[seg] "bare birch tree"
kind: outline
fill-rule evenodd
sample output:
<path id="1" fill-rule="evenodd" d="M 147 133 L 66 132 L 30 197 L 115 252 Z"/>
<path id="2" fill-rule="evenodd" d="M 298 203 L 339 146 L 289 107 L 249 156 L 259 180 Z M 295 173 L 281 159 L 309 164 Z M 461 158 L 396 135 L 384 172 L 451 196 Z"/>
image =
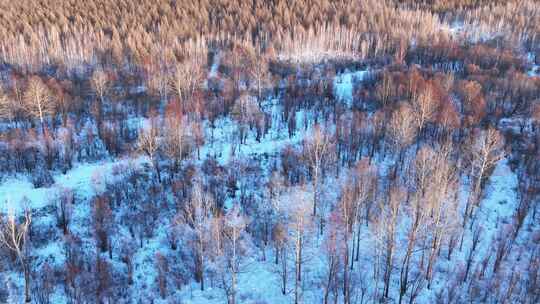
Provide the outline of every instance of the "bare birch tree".
<path id="1" fill-rule="evenodd" d="M 278 266 L 276 271 L 280 278 L 281 284 L 280 288 L 283 295 L 287 294 L 288 290 L 289 267 L 288 266 L 287 251 L 289 244 L 288 245 L 289 240 L 287 228 L 286 226 L 278 222 L 272 229 L 272 240 L 274 244 L 275 250 L 275 264 Z"/>
<path id="2" fill-rule="evenodd" d="M 369 221 L 370 213 L 376 193 L 377 181 L 377 167 L 371 164 L 369 159 L 365 158 L 360 160 L 356 166 L 354 174 L 354 181 L 355 185 L 354 190 L 354 196 L 355 204 L 353 220 L 353 232 L 356 236 L 353 240 L 354 245 L 353 251 L 355 258 L 351 262 L 351 269 L 353 268 L 354 262 L 359 260 L 361 228 L 363 221 L 367 225 Z"/>
<path id="3" fill-rule="evenodd" d="M 165 120 L 165 124 L 163 140 L 163 149 L 164 153 L 168 158 L 172 160 L 173 166 L 173 171 L 177 172 L 179 168 L 181 162 L 189 151 L 189 144 L 190 140 L 186 129 L 186 124 L 184 120 L 184 117 L 175 115 L 168 115 Z"/>
<path id="4" fill-rule="evenodd" d="M 149 127 L 144 129 L 140 129 L 137 145 L 138 150 L 146 156 L 147 156 L 152 166 L 156 172 L 157 178 L 161 184 L 161 177 L 159 165 L 159 154 L 162 148 L 162 143 L 159 137 L 159 133 L 158 128 L 154 122 L 151 122 Z"/>
<path id="5" fill-rule="evenodd" d="M 410 272 L 411 264 L 420 234 L 425 227 L 425 218 L 427 215 L 427 208 L 424 208 L 428 205 L 429 195 L 428 190 L 432 183 L 430 183 L 434 170 L 436 170 L 436 156 L 433 149 L 423 147 L 417 153 L 412 170 L 413 179 L 411 184 L 412 196 L 406 209 L 409 220 L 407 227 L 406 248 L 401 264 L 400 275 L 399 303 L 402 303 L 405 295 L 410 287 L 411 280 L 409 276 Z"/>
<path id="6" fill-rule="evenodd" d="M 304 262 L 304 249 L 306 233 L 310 224 L 309 209 L 303 190 L 298 190 L 293 193 L 293 198 L 295 205 L 291 211 L 292 221 L 292 229 L 294 234 L 295 264 L 295 287 L 294 292 L 295 304 L 301 303 L 301 290 L 302 274 Z"/>
<path id="7" fill-rule="evenodd" d="M 429 84 L 427 84 L 417 97 L 412 99 L 412 108 L 414 116 L 415 123 L 417 127 L 417 132 L 420 136 L 427 122 L 429 122 L 434 116 L 436 112 L 437 107 L 437 103 L 434 97 L 433 90 Z"/>
<path id="8" fill-rule="evenodd" d="M 96 107 L 95 111 L 96 119 L 98 126 L 98 132 L 100 132 L 102 120 L 103 120 L 103 106 L 105 103 L 105 99 L 108 92 L 110 88 L 110 83 L 109 78 L 106 72 L 101 69 L 97 69 L 93 74 L 90 80 L 91 86 L 96 96 Z"/>
<path id="9" fill-rule="evenodd" d="M 238 128 L 240 140 L 240 144 L 244 144 L 247 138 L 247 131 L 257 127 L 257 139 L 260 139 L 261 128 L 260 123 L 262 121 L 264 113 L 261 110 L 254 97 L 245 93 L 237 99 L 234 105 L 231 113 L 234 118 L 238 123 Z"/>
<path id="10" fill-rule="evenodd" d="M 205 276 L 204 276 L 208 251 L 207 245 L 209 240 L 209 231 L 212 212 L 214 202 L 210 195 L 202 190 L 200 183 L 196 182 L 193 187 L 190 200 L 183 205 L 180 212 L 177 216 L 175 220 L 176 225 L 186 224 L 187 225 L 186 229 L 190 231 L 191 239 L 189 243 L 194 253 L 195 259 L 195 280 L 200 283 L 200 288 L 203 292 L 205 288 Z"/>
<path id="11" fill-rule="evenodd" d="M 395 150 L 399 151 L 398 161 L 398 165 L 402 162 L 404 151 L 409 145 L 413 142 L 416 135 L 417 127 L 414 120 L 414 113 L 411 107 L 406 103 L 401 103 L 397 109 L 393 113 L 390 121 L 389 130 L 391 136 L 392 144 Z"/>
<path id="12" fill-rule="evenodd" d="M 185 102 L 190 99 L 193 95 L 204 76 L 202 66 L 203 62 L 198 54 L 194 57 L 177 64 L 174 70 L 174 73 L 169 81 L 169 87 L 172 92 L 173 91 L 183 106 L 185 106 Z"/>
<path id="13" fill-rule="evenodd" d="M 22 110 L 23 106 L 22 104 L 18 103 L 16 98 L 11 98 L 4 90 L 0 85 L 0 119 L 5 119 L 11 122 L 15 121 L 19 115 L 21 110 Z"/>
<path id="14" fill-rule="evenodd" d="M 242 261 L 242 257 L 246 254 L 245 250 L 247 249 L 242 241 L 244 230 L 247 225 L 247 219 L 239 213 L 241 212 L 236 204 L 227 214 L 225 217 L 224 226 L 225 245 L 224 254 L 226 274 L 222 274 L 224 287 L 227 295 L 229 304 L 236 304 L 238 288 L 238 275 L 242 272 L 245 267 Z"/>
<path id="15" fill-rule="evenodd" d="M 466 206 L 463 227 L 465 228 L 468 218 L 473 217 L 473 214 L 481 199 L 483 186 L 487 177 L 488 173 L 496 164 L 500 160 L 504 157 L 504 140 L 500 132 L 492 127 L 485 130 L 476 131 L 471 134 L 470 143 L 465 147 L 467 147 L 470 160 L 470 170 L 471 188 Z"/>
<path id="16" fill-rule="evenodd" d="M 25 303 L 31 303 L 30 288 L 30 280 L 31 276 L 30 261 L 30 246 L 28 236 L 31 223 L 31 213 L 27 208 L 21 220 L 17 219 L 13 210 L 10 210 L 7 215 L 0 218 L 0 245 L 6 248 L 16 256 L 23 272 L 25 284 Z"/>
<path id="17" fill-rule="evenodd" d="M 25 95 L 25 108 L 27 112 L 31 117 L 38 118 L 41 124 L 42 130 L 44 130 L 45 124 L 45 118 L 50 115 L 54 113 L 54 101 L 50 91 L 48 87 L 43 82 L 40 78 L 36 76 L 31 78 L 28 85 Z"/>
<path id="18" fill-rule="evenodd" d="M 405 190 L 397 186 L 393 186 L 390 190 L 388 197 L 387 202 L 381 201 L 379 206 L 381 213 L 379 216 L 374 228 L 377 238 L 377 246 L 380 247 L 383 260 L 383 281 L 384 285 L 383 294 L 383 298 L 389 298 L 390 282 L 392 275 L 395 261 L 397 230 L 401 204 L 405 198 Z"/>
<path id="19" fill-rule="evenodd" d="M 325 130 L 323 130 L 319 124 L 313 126 L 313 130 L 310 137 L 304 142 L 304 151 L 306 159 L 311 169 L 312 184 L 314 193 L 313 202 L 312 215 L 316 217 L 317 213 L 318 204 L 320 193 L 320 184 L 324 168 L 326 167 L 333 158 L 333 145 L 332 136 Z"/>
<path id="20" fill-rule="evenodd" d="M 74 195 L 72 190 L 68 188 L 61 187 L 57 189 L 57 193 L 55 199 L 56 210 L 56 214 L 58 226 L 62 228 L 63 234 L 66 235 L 69 233 L 69 227 L 72 217 L 74 201 Z"/>
<path id="21" fill-rule="evenodd" d="M 431 186 L 426 201 L 428 204 L 424 207 L 429 216 L 426 216 L 426 223 L 429 236 L 426 240 L 428 242 L 427 246 L 422 246 L 428 250 L 426 255 L 422 252 L 423 257 L 427 257 L 426 277 L 427 283 L 427 287 L 430 288 L 432 282 L 434 269 L 440 254 L 440 248 L 449 238 L 455 231 L 458 224 L 458 204 L 459 202 L 457 192 L 459 188 L 459 182 L 456 170 L 456 165 L 450 161 L 451 157 L 451 148 L 448 144 L 435 151 L 436 158 L 433 166 L 435 169 L 429 178 Z"/>
<path id="22" fill-rule="evenodd" d="M 250 76 L 254 79 L 256 87 L 257 93 L 257 101 L 261 106 L 262 91 L 263 87 L 269 83 L 269 77 L 268 67 L 269 65 L 267 57 L 261 53 L 261 45 L 256 45 L 254 54 L 252 54 L 253 66 L 249 70 Z"/>

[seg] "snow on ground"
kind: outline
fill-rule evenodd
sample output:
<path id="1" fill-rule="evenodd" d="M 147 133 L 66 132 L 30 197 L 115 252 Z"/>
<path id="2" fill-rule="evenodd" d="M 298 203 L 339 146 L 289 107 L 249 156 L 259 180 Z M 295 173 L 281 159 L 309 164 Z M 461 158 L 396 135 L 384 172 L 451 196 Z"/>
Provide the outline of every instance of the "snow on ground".
<path id="1" fill-rule="evenodd" d="M 462 38 L 469 41 L 474 43 L 487 41 L 495 38 L 506 33 L 506 32 L 494 30 L 485 24 L 481 24 L 476 21 L 465 21 L 455 20 L 450 23 L 442 23 L 441 30 L 447 32 L 452 36 L 458 38 Z"/>
<path id="2" fill-rule="evenodd" d="M 493 225 L 497 223 L 499 219 L 508 218 L 512 216 L 517 204 L 517 192 L 518 180 L 516 174 L 509 168 L 508 159 L 504 158 L 497 165 L 489 180 L 486 191 L 487 195 L 482 202 L 482 209 L 480 209 L 485 217 L 484 217 L 483 222 Z"/>
<path id="3" fill-rule="evenodd" d="M 214 61 L 211 67 L 210 72 L 208 77 L 211 78 L 213 78 L 217 77 L 218 69 L 220 64 L 221 58 L 221 54 L 218 52 L 217 52 L 214 57 Z"/>
<path id="4" fill-rule="evenodd" d="M 501 224 L 508 223 L 511 221 L 518 204 L 517 190 L 518 184 L 518 180 L 516 174 L 511 170 L 507 159 L 505 158 L 498 162 L 490 178 L 485 190 L 485 196 L 481 203 L 480 207 L 477 211 L 478 217 L 476 221 L 481 227 L 483 231 L 481 243 L 479 247 L 480 252 L 479 256 L 484 257 L 491 248 L 489 246 L 499 230 Z"/>
<path id="5" fill-rule="evenodd" d="M 125 164 L 132 160 L 110 160 L 108 161 L 102 161 L 94 163 L 77 164 L 75 167 L 64 174 L 58 174 L 53 176 L 55 183 L 50 187 L 34 188 L 33 184 L 29 181 L 27 176 L 21 175 L 9 178 L 0 184 L 0 212 L 4 212 L 12 210 L 15 212 L 21 212 L 24 208 L 39 209 L 47 206 L 49 202 L 55 196 L 58 187 L 62 187 L 72 189 L 81 198 L 86 198 L 92 195 L 94 192 L 93 188 L 94 180 L 101 175 L 105 178 L 111 173 L 114 166 Z M 28 200 L 28 206 L 24 206 L 19 203 L 26 197 Z M 140 159 L 135 161 L 140 163 Z"/>
<path id="6" fill-rule="evenodd" d="M 526 73 L 531 77 L 540 76 L 540 65 L 536 64 L 535 61 L 534 54 L 532 53 L 528 53 L 527 56 L 527 61 L 531 66 L 530 70 Z"/>
<path id="7" fill-rule="evenodd" d="M 354 86 L 359 82 L 363 80 L 370 74 L 370 70 L 361 70 L 359 71 L 353 71 L 355 72 L 347 71 L 344 73 L 335 76 L 334 83 L 334 91 L 336 96 L 338 100 L 342 101 L 350 107 L 352 106 L 353 100 Z"/>
<path id="8" fill-rule="evenodd" d="M 19 212 L 24 208 L 19 203 L 24 197 L 28 198 L 30 207 L 37 210 L 47 207 L 49 200 L 56 192 L 59 186 L 73 189 L 80 203 L 75 209 L 73 230 L 88 234 L 88 227 L 83 226 L 89 221 L 91 210 L 88 200 L 99 186 L 96 182 L 102 179 L 114 178 L 114 173 L 119 167 L 128 165 L 130 160 L 105 160 L 90 164 L 78 164 L 65 174 L 57 174 L 53 176 L 55 184 L 47 188 L 34 188 L 26 176 L 17 176 L 6 179 L 0 185 L 0 212 L 11 208 Z M 303 127 L 310 114 L 304 111 L 297 112 L 297 130 L 290 139 L 281 116 L 282 110 L 276 100 L 269 100 L 262 104 L 272 121 L 272 128 L 260 141 L 256 141 L 254 132 L 250 131 L 246 143 L 242 145 L 235 143 L 237 124 L 229 118 L 218 118 L 213 131 L 207 123 L 206 132 L 206 143 L 201 149 L 201 158 L 215 157 L 224 164 L 237 157 L 272 155 L 278 153 L 288 144 L 299 144 L 310 129 Z M 484 234 L 479 249 L 485 252 L 491 249 L 489 244 L 499 229 L 499 223 L 509 221 L 512 216 L 517 204 L 516 190 L 517 180 L 516 174 L 510 170 L 508 160 L 503 159 L 497 165 L 487 185 L 486 194 L 479 207 L 477 223 L 482 223 Z M 273 263 L 272 252 L 268 247 L 267 262 L 252 261 L 243 273 L 239 275 L 238 296 L 241 303 L 283 303 L 291 301 L 292 293 L 282 296 L 279 286 L 279 280 Z M 135 269 L 133 290 L 142 294 L 155 295 L 155 276 L 154 256 L 156 252 L 167 249 L 163 242 L 166 226 L 163 222 L 156 232 L 154 237 L 146 241 L 143 249 L 138 250 L 134 257 Z M 359 71 L 348 71 L 335 77 L 334 88 L 337 98 L 352 106 L 354 86 L 370 74 L 369 69 Z M 222 289 L 209 287 L 206 291 L 200 292 L 196 283 L 192 282 L 177 293 L 185 303 L 199 304 L 204 303 L 223 303 L 225 295 Z M 310 257 L 309 264 L 313 272 L 307 277 L 313 281 L 324 273 L 324 257 L 320 255 L 321 241 L 312 242 L 313 247 L 305 249 L 308 255 L 311 249 L 314 255 Z M 60 241 L 52 241 L 38 249 L 40 258 L 60 262 L 63 255 Z M 375 262 L 370 259 L 374 241 L 365 228 L 362 232 L 362 257 L 357 267 Z M 336 201 L 340 182 L 330 177 L 327 182 L 328 201 Z M 464 260 L 470 240 L 465 240 L 465 246 L 461 253 L 456 253 L 455 257 L 458 261 L 453 260 L 448 263 L 441 263 L 448 271 Z M 306 303 L 319 300 L 321 290 L 315 290 L 303 295 Z M 10 284 L 23 285 L 21 276 L 12 273 L 5 278 Z M 41 225 L 54 225 L 53 214 L 37 219 Z M 147 120 L 135 118 L 129 121 L 130 125 L 145 127 Z M 217 54 L 209 76 L 216 75 L 220 59 Z M 376 160 L 383 172 L 388 166 L 386 159 Z M 54 298 L 56 303 L 63 303 L 64 299 L 59 295 Z M 427 302 L 434 297 L 427 291 L 424 296 Z M 139 158 L 132 162 L 139 165 L 145 158 Z M 462 194 L 466 194 L 467 187 L 463 187 Z M 289 280 L 290 288 L 295 280 Z M 9 200 L 9 204 L 2 203 Z"/>
<path id="9" fill-rule="evenodd" d="M 282 295 L 280 291 L 280 283 L 278 275 L 273 271 L 274 265 L 271 259 L 265 262 L 257 261 L 250 261 L 238 277 L 238 290 L 237 295 L 238 303 L 290 303 L 292 294 Z M 204 291 L 200 291 L 199 284 L 193 282 L 178 293 L 179 298 L 186 304 L 221 304 L 226 302 L 225 292 L 220 288 L 208 286 Z M 290 285 L 294 283 L 291 279 Z"/>
<path id="10" fill-rule="evenodd" d="M 49 189 L 43 188 L 35 189 L 30 181 L 28 181 L 28 177 L 24 176 L 11 178 L 2 182 L 0 186 L 0 212 L 7 212 L 9 211 L 18 212 L 26 207 L 37 208 L 43 207 L 47 202 L 46 198 L 49 194 Z M 30 201 L 28 206 L 22 206 L 21 203 L 25 197 Z"/>
<path id="11" fill-rule="evenodd" d="M 138 85 L 140 86 L 136 86 L 129 89 L 129 93 L 132 94 L 141 94 L 146 92 L 147 90 L 146 86 L 142 85 Z"/>
<path id="12" fill-rule="evenodd" d="M 43 212 L 44 208 L 51 207 L 48 202 L 57 195 L 59 188 L 67 188 L 73 191 L 76 199 L 70 230 L 80 237 L 91 238 L 91 230 L 88 225 L 91 218 L 90 198 L 103 186 L 105 180 L 114 179 L 116 175 L 126 171 L 127 166 L 137 166 L 145 162 L 145 158 L 140 157 L 133 159 L 106 160 L 95 163 L 78 164 L 65 174 L 57 174 L 53 176 L 55 183 L 52 187 L 34 188 L 25 176 L 16 176 L 4 181 L 0 185 L 0 212 L 12 211 L 18 213 L 22 212 L 26 207 L 33 210 L 32 222 L 34 227 L 40 227 L 45 228 L 56 227 L 56 219 L 54 213 L 49 211 Z M 64 249 L 61 239 L 51 239 L 44 245 L 36 248 L 33 254 L 40 258 L 34 262 L 38 267 L 45 262 L 58 266 L 64 262 Z M 11 272 L 6 274 L 5 283 L 13 286 L 7 290 L 24 290 L 24 281 L 20 273 Z M 66 303 L 66 298 L 57 290 L 53 295 L 53 303 Z M 84 251 L 90 252 L 93 243 L 87 239 L 83 239 Z M 28 206 L 22 206 L 19 202 L 24 198 L 28 198 Z M 9 303 L 18 303 L 21 301 L 15 300 Z"/>
<path id="13" fill-rule="evenodd" d="M 227 163 L 232 159 L 236 157 L 255 156 L 268 156 L 273 155 L 279 152 L 287 145 L 300 143 L 308 131 L 301 128 L 304 124 L 306 113 L 300 110 L 296 115 L 298 128 L 293 136 L 289 138 L 286 130 L 281 121 L 280 106 L 273 104 L 268 112 L 272 121 L 272 127 L 267 134 L 257 141 L 254 132 L 250 131 L 245 143 L 240 145 L 237 141 L 237 123 L 229 118 L 221 118 L 216 121 L 214 130 L 209 127 L 206 128 L 206 136 L 207 142 L 201 150 L 201 155 L 208 157 L 214 157 L 223 164 Z"/>
<path id="14" fill-rule="evenodd" d="M 540 76 L 540 65 L 535 65 L 528 71 L 528 75 L 532 77 L 539 76 Z"/>

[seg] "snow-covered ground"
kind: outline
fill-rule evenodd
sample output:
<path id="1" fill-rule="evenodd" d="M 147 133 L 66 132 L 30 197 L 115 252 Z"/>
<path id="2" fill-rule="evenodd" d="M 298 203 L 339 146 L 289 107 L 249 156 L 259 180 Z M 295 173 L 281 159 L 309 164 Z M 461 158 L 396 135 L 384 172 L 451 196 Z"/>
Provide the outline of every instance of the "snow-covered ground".
<path id="1" fill-rule="evenodd" d="M 76 198 L 73 220 L 70 229 L 77 232 L 79 236 L 88 237 L 82 241 L 88 244 L 93 243 L 89 230 L 92 208 L 90 199 L 98 192 L 102 191 L 104 183 L 112 179 L 126 166 L 139 167 L 146 162 L 144 157 L 133 159 L 109 159 L 93 163 L 79 163 L 64 174 L 60 173 L 53 174 L 54 183 L 51 187 L 35 188 L 25 175 L 9 177 L 0 183 L 0 211 L 21 213 L 26 208 L 33 210 L 35 215 L 32 222 L 39 227 L 54 227 L 57 222 L 53 212 L 40 212 L 52 208 L 51 202 L 61 189 L 70 189 Z M 234 142 L 237 124 L 229 118 L 218 118 L 213 131 L 207 123 L 205 130 L 207 140 L 201 151 L 202 159 L 214 157 L 224 165 L 234 158 L 254 157 L 268 157 L 280 152 L 285 146 L 299 144 L 310 130 L 309 124 L 305 120 L 310 121 L 310 112 L 302 111 L 296 112 L 297 130 L 290 139 L 281 117 L 282 109 L 277 100 L 271 99 L 263 102 L 263 107 L 272 120 L 272 128 L 260 141 L 256 141 L 254 132 L 249 132 L 246 143 L 241 145 Z M 266 301 L 270 303 L 286 302 L 291 295 L 282 295 L 279 289 L 279 283 L 275 274 L 275 266 L 270 262 L 274 259 L 269 257 L 267 262 L 253 261 L 239 277 L 239 296 L 248 298 L 252 301 Z M 134 257 L 135 265 L 135 282 L 134 289 L 150 296 L 153 292 L 147 289 L 154 284 L 156 275 L 154 263 L 154 254 L 159 251 L 167 251 L 162 241 L 165 237 L 167 225 L 162 225 L 156 232 L 154 237 L 146 242 L 143 249 L 137 251 Z M 189 286 L 176 292 L 188 303 L 223 303 L 223 290 L 216 288 L 200 292 L 194 282 Z M 354 82 L 361 81 L 368 71 L 345 72 L 335 78 L 336 94 L 345 102 L 352 103 Z M 53 265 L 61 265 L 64 258 L 64 250 L 61 239 L 49 241 L 44 247 L 38 248 L 36 253 L 39 258 L 38 265 L 45 261 Z M 20 274 L 10 273 L 7 281 L 21 291 L 24 283 Z M 131 127 L 144 128 L 148 126 L 148 120 L 140 118 L 132 118 L 127 122 Z M 65 299 L 57 289 L 53 303 L 65 303 Z M 217 64 L 213 64 L 211 74 L 217 72 Z M 266 288 L 261 288 L 261 282 L 265 284 Z M 272 255 L 269 247 L 268 256 Z M 215 61 L 219 61 L 218 54 Z M 26 205 L 21 205 L 24 200 Z"/>
<path id="2" fill-rule="evenodd" d="M 353 98 L 354 86 L 358 84 L 363 80 L 370 74 L 370 70 L 362 70 L 358 71 L 353 71 L 355 72 L 347 71 L 336 76 L 334 80 L 334 89 L 335 95 L 337 99 L 347 104 L 349 108 L 351 107 L 353 102 Z"/>
<path id="3" fill-rule="evenodd" d="M 138 161 L 136 160 L 111 160 L 92 163 L 77 164 L 74 168 L 68 171 L 64 174 L 60 174 L 53 175 L 54 185 L 50 187 L 34 188 L 33 184 L 27 179 L 30 177 L 21 175 L 3 180 L 0 186 L 0 212 L 5 212 L 9 211 L 18 212 L 22 212 L 24 208 L 39 209 L 48 206 L 50 200 L 53 199 L 59 187 L 71 189 L 81 198 L 91 197 L 94 193 L 93 185 L 99 176 L 106 178 L 110 174 L 115 166 Z M 21 202 L 27 201 L 28 206 L 24 206 Z"/>
<path id="4" fill-rule="evenodd" d="M 98 192 L 103 191 L 103 182 L 113 179 L 128 167 L 141 168 L 147 161 L 143 156 L 132 159 L 109 159 L 94 163 L 79 163 L 64 174 L 59 173 L 53 174 L 54 186 L 35 189 L 27 176 L 13 176 L 1 181 L 0 188 L 0 212 L 13 211 L 19 213 L 26 207 L 34 210 L 36 215 L 33 220 L 39 227 L 55 227 L 56 221 L 53 213 L 42 211 L 50 207 L 51 200 L 61 188 L 69 188 L 77 197 L 71 229 L 83 238 L 84 246 L 94 247 L 90 225 L 92 214 L 91 198 Z M 296 114 L 296 130 L 290 138 L 282 116 L 283 109 L 278 100 L 271 98 L 263 102 L 262 107 L 272 122 L 270 131 L 257 142 L 254 131 L 249 132 L 246 143 L 240 144 L 236 141 L 238 124 L 230 118 L 219 117 L 212 128 L 207 121 L 205 127 L 206 144 L 200 148 L 201 160 L 214 157 L 222 164 L 228 164 L 236 158 L 260 158 L 276 156 L 286 145 L 299 145 L 310 131 L 313 113 L 300 109 Z M 476 222 L 484 231 L 479 247 L 479 257 L 484 257 L 492 248 L 492 241 L 500 230 L 500 226 L 511 221 L 518 203 L 516 174 L 511 170 L 507 159 L 501 159 L 487 182 L 486 194 L 479 206 Z M 281 294 L 279 278 L 274 260 L 272 247 L 266 250 L 266 261 L 258 253 L 249 258 L 243 271 L 239 274 L 238 289 L 239 303 L 291 303 L 294 293 Z M 156 282 L 155 257 L 156 252 L 171 253 L 165 242 L 168 225 L 164 220 L 149 239 L 134 254 L 134 284 L 129 291 L 143 302 L 168 303 L 168 300 L 154 299 Z M 316 231 L 306 243 L 306 272 L 303 283 L 316 285 L 324 275 L 325 258 L 321 253 L 323 242 Z M 225 298 L 223 290 L 210 284 L 204 292 L 199 291 L 198 284 L 192 281 L 181 289 L 174 291 L 174 296 L 182 299 L 182 303 L 201 304 L 223 303 Z M 355 86 L 371 74 L 369 70 L 349 71 L 335 76 L 333 83 L 335 96 L 349 107 L 353 106 Z M 361 257 L 356 266 L 365 269 L 366 284 L 369 291 L 374 289 L 370 266 L 374 264 L 373 255 L 376 238 L 367 227 L 361 231 Z M 55 239 L 36 249 L 38 258 L 37 265 L 42 265 L 45 261 L 54 265 L 60 265 L 64 257 L 63 239 Z M 438 268 L 442 274 L 455 271 L 456 265 L 463 265 L 471 242 L 470 236 L 465 239 L 463 248 L 453 256 L 454 260 L 440 263 Z M 341 174 L 341 179 L 331 176 L 325 181 L 323 198 L 329 202 L 337 202 L 341 185 L 346 182 Z M 23 280 L 20 274 L 12 272 L 7 275 L 3 283 L 16 287 L 8 290 L 22 290 Z M 321 301 L 322 288 L 307 290 L 303 295 L 304 303 L 317 303 Z M 391 156 L 383 157 L 376 155 L 374 161 L 383 175 L 387 174 Z M 419 297 L 421 303 L 434 303 L 438 296 L 431 290 L 425 290 Z M 147 120 L 140 118 L 131 118 L 128 123 L 131 127 L 144 128 L 148 126 Z M 446 278 L 435 276 L 433 290 L 445 289 Z M 67 303 L 62 290 L 55 290 L 53 303 Z M 211 68 L 210 77 L 216 77 L 220 59 L 218 52 Z M 461 204 L 465 204 L 468 191 L 468 184 L 462 179 Z M 118 242 L 129 233 L 120 228 L 114 236 L 114 241 Z M 19 302 L 14 292 L 10 297 L 13 303 Z M 393 290 L 397 290 L 398 282 L 392 282 Z M 27 206 L 20 205 L 26 198 Z M 289 285 L 293 285 L 295 280 L 290 280 Z M 114 267 L 123 267 L 115 263 Z M 115 243 L 115 249 L 120 245 Z"/>
<path id="5" fill-rule="evenodd" d="M 540 76 L 540 65 L 535 63 L 534 59 L 534 55 L 532 53 L 528 53 L 527 56 L 527 61 L 531 66 L 529 72 L 528 70 L 528 75 L 532 77 L 539 76 Z"/>

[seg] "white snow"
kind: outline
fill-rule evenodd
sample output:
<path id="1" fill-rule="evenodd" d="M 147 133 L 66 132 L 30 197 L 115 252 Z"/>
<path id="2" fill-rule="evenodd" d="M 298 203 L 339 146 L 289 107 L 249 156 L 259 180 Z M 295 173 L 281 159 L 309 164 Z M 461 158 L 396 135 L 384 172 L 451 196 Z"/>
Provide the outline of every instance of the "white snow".
<path id="1" fill-rule="evenodd" d="M 50 187 L 35 188 L 26 176 L 18 176 L 9 178 L 0 184 L 0 211 L 6 212 L 11 209 L 16 212 L 20 212 L 26 207 L 33 209 L 39 209 L 48 205 L 50 199 L 54 197 L 56 189 L 60 186 L 71 189 L 82 198 L 87 198 L 94 194 L 93 186 L 100 175 L 105 178 L 112 173 L 113 167 L 130 163 L 140 163 L 143 159 L 138 159 L 132 160 L 126 159 L 124 160 L 102 161 L 95 163 L 78 164 L 72 169 L 65 174 L 57 174 L 53 176 L 55 184 Z M 29 201 L 29 206 L 23 206 L 19 203 L 26 197 Z"/>
<path id="2" fill-rule="evenodd" d="M 531 66 L 530 70 L 526 73 L 531 77 L 534 77 L 539 76 L 540 78 L 540 65 L 534 63 L 534 56 L 532 53 L 528 53 L 527 56 L 527 61 Z"/>
<path id="3" fill-rule="evenodd" d="M 351 107 L 353 103 L 354 86 L 363 80 L 370 74 L 370 70 L 361 70 L 359 71 L 353 71 L 355 72 L 347 71 L 344 73 L 335 76 L 333 84 L 334 84 L 334 92 L 337 98 L 341 101 L 348 105 L 348 107 Z"/>
<path id="4" fill-rule="evenodd" d="M 528 71 L 528 75 L 532 77 L 539 76 L 540 76 L 540 65 L 535 65 Z"/>
<path id="5" fill-rule="evenodd" d="M 214 61 L 211 67 L 209 75 L 209 78 L 213 78 L 217 77 L 218 69 L 220 64 L 221 58 L 221 54 L 218 52 L 217 52 L 214 57 Z"/>
<path id="6" fill-rule="evenodd" d="M 11 209 L 20 213 L 24 207 L 20 203 L 25 196 L 28 200 L 30 208 L 38 210 L 47 206 L 59 187 L 71 188 L 77 196 L 72 229 L 84 238 L 87 243 L 92 242 L 88 226 L 92 209 L 88 201 L 96 192 L 104 191 L 104 181 L 114 179 L 130 166 L 138 166 L 147 161 L 142 157 L 132 159 L 111 159 L 93 163 L 78 164 L 65 174 L 53 174 L 55 185 L 45 188 L 34 188 L 25 175 L 14 176 L 2 181 L 0 185 L 0 212 Z M 254 130 L 250 130 L 245 144 L 236 143 L 237 123 L 229 118 L 218 118 L 213 129 L 205 122 L 205 143 L 201 148 L 201 159 L 215 157 L 221 164 L 227 164 L 237 158 L 270 156 L 275 155 L 288 145 L 297 146 L 309 134 L 312 114 L 306 110 L 299 110 L 296 114 L 296 129 L 293 136 L 289 137 L 286 125 L 282 119 L 282 107 L 274 98 L 263 102 L 262 108 L 270 118 L 272 126 L 268 133 L 257 142 Z M 511 170 L 507 159 L 502 159 L 497 165 L 487 184 L 486 195 L 479 205 L 477 222 L 485 230 L 479 248 L 481 258 L 491 249 L 492 241 L 502 223 L 510 221 L 518 203 L 516 190 L 518 183 L 516 174 Z M 244 271 L 238 275 L 238 303 L 290 303 L 294 293 L 281 294 L 271 249 L 267 247 L 267 261 L 261 261 L 258 253 L 250 258 Z M 133 257 L 135 282 L 130 291 L 136 293 L 144 300 L 152 299 L 159 303 L 167 303 L 166 300 L 155 299 L 155 254 L 159 252 L 172 254 L 163 242 L 168 223 L 162 220 L 153 237 L 146 239 L 142 249 L 138 249 Z M 323 244 L 315 232 L 310 240 L 306 240 L 306 273 L 303 284 L 315 284 L 324 275 L 325 259 L 321 249 Z M 349 71 L 335 76 L 333 83 L 335 96 L 349 107 L 353 106 L 355 86 L 371 74 L 369 70 Z M 203 293 L 193 281 L 181 289 L 173 291 L 175 297 L 181 298 L 183 303 L 202 304 L 223 303 L 225 296 L 222 289 L 209 286 Z M 361 258 L 355 267 L 362 267 L 370 282 L 374 251 L 377 240 L 370 228 L 361 228 Z M 62 241 L 58 239 L 36 249 L 40 262 L 47 261 L 57 265 L 63 261 Z M 335 203 L 338 199 L 340 187 L 345 181 L 342 174 L 341 179 L 330 176 L 326 179 L 322 196 L 326 202 Z M 470 237 L 464 241 L 464 248 L 447 263 L 442 262 L 437 267 L 448 273 L 456 270 L 456 265 L 463 264 L 470 241 Z M 377 155 L 373 158 L 382 176 L 386 174 L 392 161 L 391 155 L 384 158 Z M 314 287 L 304 293 L 304 303 L 320 302 L 322 290 Z M 148 127 L 148 120 L 143 118 L 129 118 L 128 125 L 135 129 Z M 55 220 L 52 213 L 35 220 L 42 226 L 54 226 Z M 11 273 L 6 276 L 5 282 L 21 287 L 22 279 L 19 274 Z M 434 302 L 436 296 L 431 290 L 425 290 L 419 299 L 425 303 Z M 217 53 L 208 77 L 216 77 L 220 59 Z M 65 303 L 65 299 L 57 289 L 53 303 Z M 465 204 L 468 186 L 461 186 L 461 204 Z M 121 227 L 114 237 L 116 241 L 128 234 Z M 404 223 L 400 223 L 397 234 L 403 236 Z M 435 277 L 434 290 L 443 288 Z M 114 267 L 122 267 L 116 258 L 112 263 Z M 375 283 L 368 282 L 368 289 L 376 289 Z M 304 190 L 308 201 L 310 188 Z M 293 286 L 294 280 L 289 278 L 289 288 Z M 283 200 L 288 203 L 293 199 Z M 294 272 L 292 266 L 289 271 Z"/>

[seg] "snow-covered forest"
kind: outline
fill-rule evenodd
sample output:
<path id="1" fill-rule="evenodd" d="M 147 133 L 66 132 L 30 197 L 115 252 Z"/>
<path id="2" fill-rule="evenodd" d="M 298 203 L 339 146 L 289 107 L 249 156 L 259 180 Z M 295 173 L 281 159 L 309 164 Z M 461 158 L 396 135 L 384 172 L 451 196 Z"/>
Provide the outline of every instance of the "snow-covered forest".
<path id="1" fill-rule="evenodd" d="M 354 304 L 375 303 L 540 303 L 540 4 L 535 0 L 488 1 L 484 0 L 294 0 L 197 0 L 22 0 L 0 2 L 0 303 L 94 303 L 263 304 L 288 303 Z"/>

